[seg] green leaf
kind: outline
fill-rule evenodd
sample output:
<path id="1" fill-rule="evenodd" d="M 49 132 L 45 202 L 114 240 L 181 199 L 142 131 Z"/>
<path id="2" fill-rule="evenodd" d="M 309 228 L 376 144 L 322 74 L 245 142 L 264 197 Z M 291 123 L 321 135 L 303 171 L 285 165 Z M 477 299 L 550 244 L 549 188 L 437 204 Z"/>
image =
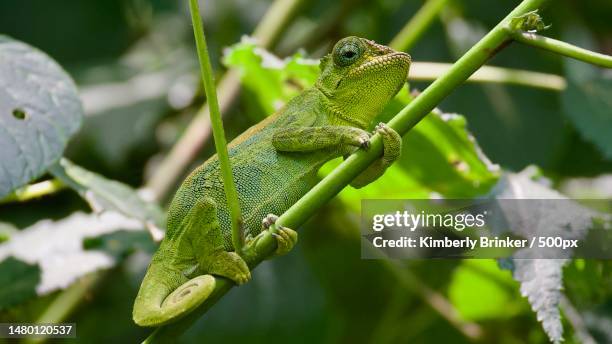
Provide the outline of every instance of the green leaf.
<path id="1" fill-rule="evenodd" d="M 40 268 L 35 264 L 29 264 L 15 258 L 9 257 L 0 263 L 0 284 L 3 288 L 0 288 L 0 310 L 16 305 L 36 295 L 36 287 L 40 280 Z"/>
<path id="2" fill-rule="evenodd" d="M 258 47 L 253 40 L 245 38 L 240 42 L 226 49 L 224 53 L 223 62 L 228 68 L 235 68 L 239 71 L 242 82 L 246 89 L 254 94 L 257 102 L 265 115 L 270 115 L 280 108 L 285 102 L 299 94 L 304 89 L 314 84 L 319 73 L 318 60 L 304 59 L 299 53 L 283 60 L 277 57 L 264 49 Z"/>
<path id="3" fill-rule="evenodd" d="M 402 138 L 402 154 L 399 160 L 387 170 L 381 178 L 361 189 L 345 188 L 338 196 L 354 210 L 359 210 L 361 199 L 392 198 L 399 198 L 425 199 L 441 197 L 454 198 L 470 198 L 487 193 L 495 184 L 499 177 L 499 167 L 490 162 L 467 129 L 467 122 L 462 115 L 442 113 L 436 109 L 421 121 Z M 402 108 L 412 100 L 405 87 L 386 107 L 374 123 L 381 121 L 386 122 Z M 340 162 L 337 160 L 325 165 L 322 169 L 323 174 L 329 173 Z"/>
<path id="4" fill-rule="evenodd" d="M 601 214 L 568 200 L 565 196 L 547 187 L 545 180 L 540 183 L 536 181 L 539 172 L 533 168 L 528 168 L 517 174 L 506 173 L 492 192 L 492 197 L 499 199 L 531 199 L 528 207 L 517 207 L 510 205 L 505 207 L 500 202 L 501 210 L 509 221 L 508 226 L 512 233 L 526 237 L 531 235 L 552 236 L 580 239 L 585 237 L 594 224 L 593 220 L 598 218 Z M 527 298 L 549 338 L 552 342 L 557 343 L 563 341 L 563 328 L 559 308 L 563 286 L 563 268 L 568 263 L 568 259 L 533 259 L 523 254 L 528 251 L 518 250 L 511 259 L 501 262 L 512 270 L 513 276 L 520 284 L 520 293 Z M 551 212 L 549 207 L 543 206 L 544 202 L 554 202 L 554 200 L 567 200 Z M 548 248 L 560 252 L 567 252 L 559 248 Z"/>
<path id="5" fill-rule="evenodd" d="M 454 114 L 444 114 L 436 110 L 422 121 L 403 138 L 403 153 L 400 161 L 392 166 L 381 179 L 359 190 L 346 188 L 340 193 L 339 197 L 357 210 L 362 198 L 427 198 L 440 196 L 449 197 L 470 197 L 487 193 L 497 180 L 499 168 L 488 161 L 467 129 L 467 124 L 464 117 Z M 261 109 L 269 115 L 303 89 L 313 85 L 319 72 L 316 61 L 303 59 L 300 54 L 281 60 L 248 40 L 244 40 L 227 49 L 224 60 L 226 66 L 239 69 L 244 87 L 255 95 Z M 372 124 L 382 121 L 386 122 L 402 108 L 411 101 L 408 89 L 404 88 Z M 336 160 L 325 165 L 322 169 L 322 174 L 326 174 L 340 163 Z"/>
<path id="6" fill-rule="evenodd" d="M 522 308 L 520 303 L 516 301 L 515 283 L 509 273 L 500 269 L 494 260 L 475 259 L 477 260 L 464 260 L 459 267 L 454 270 L 452 279 L 448 291 L 450 300 L 464 319 L 470 320 L 505 319 L 515 316 Z"/>
<path id="7" fill-rule="evenodd" d="M 578 81 L 569 78 L 568 86 L 562 97 L 562 102 L 565 115 L 569 118 L 576 127 L 584 139 L 594 143 L 607 159 L 612 160 L 612 99 L 610 96 L 612 93 L 612 78 L 597 77 L 593 79 Z"/>
<path id="8" fill-rule="evenodd" d="M 74 83 L 66 72 L 46 54 L 28 45 L 5 36 L 0 35 L 0 148 L 0 199 L 17 188 L 41 176 L 48 168 L 60 158 L 70 137 L 78 131 L 83 115 L 83 109 Z"/>
<path id="9" fill-rule="evenodd" d="M 129 186 L 119 182 L 107 179 L 95 173 L 89 171 L 75 164 L 64 158 L 62 158 L 59 162 L 50 168 L 50 172 L 67 185 L 76 191 L 89 202 L 92 207 L 96 212 L 109 211 L 115 211 L 123 214 L 129 217 L 137 219 L 141 221 L 148 227 L 158 233 L 164 226 L 164 213 L 157 204 L 143 200 L 137 192 Z"/>
<path id="10" fill-rule="evenodd" d="M 580 61 L 566 59 L 564 67 L 568 85 L 561 98 L 563 112 L 573 124 L 584 139 L 595 144 L 607 160 L 612 160 L 612 97 L 612 74 L 607 70 L 598 68 Z M 591 34 L 582 27 L 569 25 L 564 31 L 564 39 L 569 42 L 576 42 L 582 47 L 595 51 L 596 44 Z"/>

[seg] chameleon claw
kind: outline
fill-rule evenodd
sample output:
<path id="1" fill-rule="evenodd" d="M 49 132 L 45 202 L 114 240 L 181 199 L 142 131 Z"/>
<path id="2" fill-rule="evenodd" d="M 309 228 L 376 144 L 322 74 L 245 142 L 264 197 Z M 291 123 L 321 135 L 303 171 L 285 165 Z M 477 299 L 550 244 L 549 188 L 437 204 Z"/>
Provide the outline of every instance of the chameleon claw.
<path id="1" fill-rule="evenodd" d="M 277 242 L 277 248 L 274 254 L 275 256 L 282 255 L 287 253 L 295 246 L 298 237 L 297 232 L 291 229 L 281 226 L 277 224 L 278 216 L 273 214 L 269 214 L 264 218 L 262 220 L 262 226 L 263 232 L 257 235 L 254 239 L 248 243 L 251 247 L 255 246 L 258 239 L 261 238 L 264 233 L 263 231 L 269 231 L 272 225 L 276 224 L 276 230 L 270 234 L 274 237 Z"/>
<path id="2" fill-rule="evenodd" d="M 241 285 L 247 283 L 251 278 L 251 273 L 249 272 L 247 272 L 236 276 L 235 280 L 234 281 L 239 285 Z"/>
<path id="3" fill-rule="evenodd" d="M 360 148 L 367 149 L 370 147 L 370 138 L 368 137 L 360 137 L 359 140 L 359 144 Z"/>
<path id="4" fill-rule="evenodd" d="M 279 226 L 277 228 L 279 232 L 271 234 L 276 238 L 277 242 L 277 249 L 275 253 L 276 256 L 283 255 L 289 252 L 294 247 L 297 242 L 298 238 L 298 234 L 294 230 L 287 228 Z"/>
<path id="5" fill-rule="evenodd" d="M 380 122 L 380 123 L 376 125 L 374 130 L 373 133 L 374 134 L 378 133 L 383 134 L 387 133 L 391 130 L 386 123 Z"/>
<path id="6" fill-rule="evenodd" d="M 278 218 L 279 217 L 273 214 L 269 214 L 263 219 L 262 220 L 262 227 L 265 229 L 269 229 L 277 220 Z"/>

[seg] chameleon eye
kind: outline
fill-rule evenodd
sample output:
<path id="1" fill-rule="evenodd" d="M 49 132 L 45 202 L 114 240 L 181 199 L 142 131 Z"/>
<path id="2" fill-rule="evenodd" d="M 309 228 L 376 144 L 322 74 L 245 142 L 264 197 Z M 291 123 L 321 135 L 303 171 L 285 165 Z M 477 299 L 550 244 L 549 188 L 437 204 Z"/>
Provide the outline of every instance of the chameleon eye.
<path id="1" fill-rule="evenodd" d="M 339 66 L 346 66 L 350 65 L 356 61 L 363 53 L 363 49 L 361 45 L 356 42 L 352 41 L 342 41 L 337 44 L 334 50 L 333 56 L 335 64 Z"/>

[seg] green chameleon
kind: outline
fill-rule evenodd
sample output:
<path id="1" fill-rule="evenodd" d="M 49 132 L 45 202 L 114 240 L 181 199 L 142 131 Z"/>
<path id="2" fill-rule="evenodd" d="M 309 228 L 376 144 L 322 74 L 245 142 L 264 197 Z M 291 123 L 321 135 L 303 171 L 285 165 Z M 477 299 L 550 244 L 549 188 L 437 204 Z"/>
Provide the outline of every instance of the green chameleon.
<path id="1" fill-rule="evenodd" d="M 385 105 L 401 88 L 406 81 L 411 60 L 409 55 L 359 37 L 346 37 L 334 46 L 332 53 L 322 58 L 320 65 L 321 73 L 315 85 L 294 98 L 275 114 L 249 129 L 229 144 L 229 153 L 243 217 L 243 229 L 248 238 L 241 254 L 232 251 L 230 215 L 227 208 L 217 155 L 213 156 L 189 175 L 177 191 L 168 211 L 166 236 L 152 259 L 135 301 L 133 312 L 133 320 L 140 326 L 159 326 L 173 321 L 187 314 L 204 302 L 215 288 L 215 275 L 227 278 L 238 284 L 246 283 L 251 277 L 246 260 L 255 254 L 255 243 L 277 218 L 274 214 L 283 213 L 317 183 L 317 171 L 326 162 L 340 156 L 347 156 L 359 148 L 368 149 L 370 136 L 366 129 Z M 353 187 L 365 186 L 382 175 L 387 167 L 399 157 L 401 149 L 401 137 L 392 129 L 381 122 L 374 131 L 382 136 L 385 154 L 352 182 Z M 276 224 L 277 255 L 288 253 L 297 241 L 297 232 Z"/>

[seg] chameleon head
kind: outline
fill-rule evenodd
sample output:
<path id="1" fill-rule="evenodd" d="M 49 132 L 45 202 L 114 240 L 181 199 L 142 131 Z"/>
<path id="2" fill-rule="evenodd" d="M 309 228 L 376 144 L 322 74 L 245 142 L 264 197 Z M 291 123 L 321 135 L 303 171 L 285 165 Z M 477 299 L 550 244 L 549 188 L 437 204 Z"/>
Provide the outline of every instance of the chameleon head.
<path id="1" fill-rule="evenodd" d="M 338 41 L 330 54 L 326 55 L 321 61 L 321 75 L 316 85 L 329 99 L 333 110 L 339 117 L 360 127 L 365 128 L 382 109 L 385 105 L 401 88 L 407 79 L 411 59 L 409 55 L 379 44 L 367 39 L 351 36 Z"/>

